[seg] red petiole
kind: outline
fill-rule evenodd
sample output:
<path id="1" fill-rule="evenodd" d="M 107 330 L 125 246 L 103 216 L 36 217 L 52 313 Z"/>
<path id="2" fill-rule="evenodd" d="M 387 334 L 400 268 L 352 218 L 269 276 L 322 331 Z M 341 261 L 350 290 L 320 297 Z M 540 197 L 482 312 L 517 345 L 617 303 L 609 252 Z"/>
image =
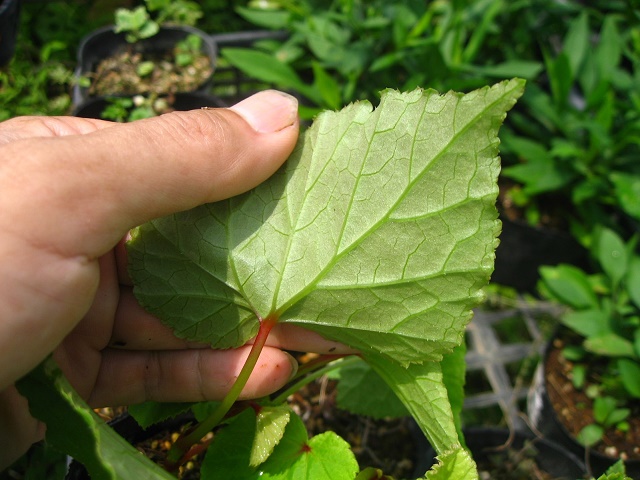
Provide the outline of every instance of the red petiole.
<path id="1" fill-rule="evenodd" d="M 260 321 L 259 330 L 245 363 L 236 380 L 229 391 L 215 411 L 207 418 L 201 422 L 174 443 L 168 453 L 165 463 L 165 468 L 170 471 L 174 470 L 185 461 L 192 457 L 187 455 L 192 446 L 196 445 L 203 437 L 221 422 L 237 400 L 248 380 L 256 364 L 270 332 L 277 322 L 277 317 L 268 317 Z"/>

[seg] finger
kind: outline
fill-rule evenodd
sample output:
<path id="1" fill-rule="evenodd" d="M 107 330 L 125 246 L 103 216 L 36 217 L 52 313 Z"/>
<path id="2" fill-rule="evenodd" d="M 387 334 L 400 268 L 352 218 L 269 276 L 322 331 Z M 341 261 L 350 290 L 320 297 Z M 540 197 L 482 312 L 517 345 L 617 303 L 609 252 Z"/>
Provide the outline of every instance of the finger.
<path id="1" fill-rule="evenodd" d="M 338 342 L 327 339 L 317 333 L 302 327 L 295 325 L 283 323 L 276 325 L 271 331 L 267 341 L 267 345 L 284 349 L 302 352 L 310 352 L 322 354 L 349 354 L 358 353 L 358 351 Z"/>
<path id="2" fill-rule="evenodd" d="M 232 350 L 215 350 L 205 349 L 157 352 L 135 352 L 119 350 L 106 350 L 103 355 L 103 362 L 92 394 L 88 402 L 94 407 L 113 405 L 127 405 L 148 401 L 175 402 L 193 402 L 222 399 L 226 395 L 238 376 L 250 351 L 250 347 L 243 347 Z M 241 395 L 241 399 L 258 398 L 274 392 L 283 386 L 296 371 L 297 365 L 292 357 L 278 349 L 265 347 Z"/>
<path id="3" fill-rule="evenodd" d="M 151 119 L 99 129 L 85 135 L 19 140 L 0 146 L 0 157 L 14 160 L 0 164 L 0 190 L 7 205 L 2 205 L 3 216 L 1 228 L 6 228 L 33 244 L 47 244 L 63 255 L 96 258 L 112 248 L 129 229 L 150 219 L 235 195 L 254 187 L 273 173 L 291 153 L 298 135 L 297 100 L 280 92 L 268 91 L 259 93 L 231 108 L 175 112 Z M 61 218 L 65 220 L 65 230 L 60 229 Z M 56 238 L 51 238 L 51 231 L 56 231 Z"/>
<path id="4" fill-rule="evenodd" d="M 114 126 L 113 122 L 103 120 L 71 117 L 64 117 L 27 116 L 23 117 L 17 117 L 0 123 L 0 145 L 19 140 L 26 139 L 31 139 L 39 137 L 52 137 L 87 134 L 103 128 Z"/>
<path id="5" fill-rule="evenodd" d="M 135 299 L 131 289 L 125 288 L 121 292 L 119 305 L 115 317 L 110 345 L 112 347 L 133 350 L 162 350 L 192 348 L 210 348 L 207 344 L 187 341 L 176 337 L 171 329 L 163 324 L 154 316 L 144 310 Z M 324 338 L 316 333 L 299 326 L 287 324 L 278 324 L 271 330 L 266 345 L 286 350 L 319 353 L 346 354 L 356 352 L 342 344 Z"/>

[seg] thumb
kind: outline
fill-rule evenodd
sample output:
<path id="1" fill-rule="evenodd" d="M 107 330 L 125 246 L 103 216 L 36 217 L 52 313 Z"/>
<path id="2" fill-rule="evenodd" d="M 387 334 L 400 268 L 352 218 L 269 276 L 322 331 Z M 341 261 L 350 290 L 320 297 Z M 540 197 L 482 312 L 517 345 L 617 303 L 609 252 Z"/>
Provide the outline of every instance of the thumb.
<path id="1" fill-rule="evenodd" d="M 47 138 L 38 137 L 16 141 L 2 147 L 9 150 L 4 157 L 17 159 L 1 166 L 11 169 L 10 175 L 0 175 L 2 197 L 11 199 L 10 210 L 16 217 L 6 219 L 9 224 L 24 230 L 18 234 L 37 244 L 57 242 L 56 250 L 64 255 L 84 255 L 94 259 L 112 248 L 128 229 L 154 218 L 239 194 L 255 186 L 270 176 L 292 152 L 298 135 L 297 102 L 293 96 L 272 90 L 258 93 L 228 109 L 208 109 L 186 112 L 177 112 L 128 124 L 114 124 L 86 134 Z"/>

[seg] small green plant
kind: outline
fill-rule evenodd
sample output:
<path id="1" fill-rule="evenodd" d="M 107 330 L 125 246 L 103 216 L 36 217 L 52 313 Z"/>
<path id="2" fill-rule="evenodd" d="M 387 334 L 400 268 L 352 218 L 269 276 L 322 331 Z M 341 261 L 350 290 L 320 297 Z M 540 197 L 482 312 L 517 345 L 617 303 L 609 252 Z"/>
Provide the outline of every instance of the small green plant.
<path id="1" fill-rule="evenodd" d="M 585 444 L 593 444 L 602 437 L 603 427 L 616 426 L 624 430 L 628 403 L 640 400 L 640 256 L 635 251 L 637 240 L 636 236 L 625 243 L 617 233 L 607 228 L 601 228 L 594 234 L 591 252 L 599 268 L 596 273 L 590 274 L 574 266 L 568 265 L 541 268 L 541 292 L 547 297 L 565 304 L 571 309 L 561 317 L 561 323 L 580 336 L 582 342 L 578 345 L 570 345 L 563 350 L 563 355 L 574 363 L 572 380 L 576 388 L 584 389 L 588 396 L 594 399 L 594 424 L 588 427 L 581 437 Z M 594 384 L 594 368 L 602 369 L 598 375 L 599 381 Z"/>
<path id="2" fill-rule="evenodd" d="M 633 233 L 633 224 L 640 220 L 637 193 L 640 189 L 640 171 L 637 160 L 640 156 L 640 148 L 637 140 L 640 135 L 640 84 L 637 80 L 640 70 L 640 31 L 635 13 L 613 3 L 603 11 L 583 8 L 574 14 L 559 38 L 540 39 L 547 81 L 531 85 L 504 133 L 505 165 L 502 175 L 519 183 L 507 193 L 511 201 L 522 208 L 528 221 L 533 224 L 544 224 L 547 216 L 556 221 L 560 217 L 569 225 L 577 239 L 583 239 L 597 224 L 626 226 L 626 232 Z"/>
<path id="3" fill-rule="evenodd" d="M 354 103 L 339 112 L 324 112 L 304 134 L 288 162 L 266 182 L 244 195 L 150 222 L 134 230 L 128 248 L 134 292 L 141 304 L 184 338 L 210 344 L 214 348 L 234 348 L 254 338 L 250 355 L 226 397 L 220 402 L 192 405 L 145 404 L 131 409 L 145 425 L 192 407 L 198 421 L 170 450 L 164 466 L 171 471 L 195 453 L 206 449 L 200 478 L 347 480 L 376 477 L 371 468 L 361 471 L 347 443 L 331 431 L 309 438 L 302 421 L 285 402 L 291 392 L 337 366 L 348 403 L 374 416 L 407 412 L 412 415 L 439 455 L 429 479 L 477 480 L 475 464 L 462 444 L 459 416 L 463 402 L 464 364 L 463 333 L 492 270 L 499 226 L 495 204 L 499 169 L 497 129 L 524 89 L 524 81 L 515 79 L 465 94 L 416 90 L 408 93 L 386 90 L 375 111 L 368 102 Z M 85 464 L 95 479 L 172 478 L 170 474 L 146 460 L 95 418 L 78 407 L 83 404 L 50 359 L 17 384 L 29 401 L 32 413 L 47 424 L 47 440 Z M 252 402 L 236 402 L 273 327 L 279 323 L 298 325 L 357 349 L 360 355 L 339 359 L 330 354 L 300 368 L 291 385 L 272 396 Z M 216 426 L 214 438 L 199 442 Z"/>
<path id="4" fill-rule="evenodd" d="M 195 58 L 201 54 L 202 43 L 202 39 L 199 35 L 189 34 L 184 39 L 177 43 L 174 52 L 175 61 L 178 66 L 183 67 L 193 64 Z"/>
<path id="5" fill-rule="evenodd" d="M 630 413 L 630 409 L 618 407 L 618 400 L 610 396 L 597 396 L 594 398 L 593 411 L 594 423 L 588 425 L 581 430 L 577 437 L 578 441 L 585 446 L 593 446 L 601 441 L 607 428 L 614 427 L 622 431 L 627 431 L 629 426 L 626 420 Z"/>
<path id="6" fill-rule="evenodd" d="M 186 0 L 171 1 L 167 0 L 145 0 L 145 4 L 132 9 L 118 8 L 115 13 L 115 29 L 116 33 L 124 32 L 126 40 L 130 43 L 134 43 L 142 39 L 149 38 L 157 34 L 161 25 L 165 24 L 194 25 L 202 15 L 202 11 L 197 3 Z"/>
<path id="7" fill-rule="evenodd" d="M 166 98 L 153 95 L 146 97 L 138 95 L 131 98 L 127 97 L 115 97 L 107 99 L 108 104 L 101 114 L 101 118 L 118 122 L 130 122 L 141 119 L 153 117 L 169 111 L 169 105 Z"/>

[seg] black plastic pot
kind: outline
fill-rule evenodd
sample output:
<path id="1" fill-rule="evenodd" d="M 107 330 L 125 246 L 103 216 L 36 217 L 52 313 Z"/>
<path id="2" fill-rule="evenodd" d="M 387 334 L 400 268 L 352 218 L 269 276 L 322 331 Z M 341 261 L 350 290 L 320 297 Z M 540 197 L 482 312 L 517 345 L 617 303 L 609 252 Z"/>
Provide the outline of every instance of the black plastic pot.
<path id="1" fill-rule="evenodd" d="M 531 445 L 535 451 L 534 459 L 537 466 L 555 480 L 574 480 L 585 477 L 586 469 L 580 459 L 562 447 L 548 440 L 534 437 L 531 433 L 517 430 L 513 432 L 513 437 L 510 441 L 510 433 L 508 429 L 489 427 L 472 427 L 464 430 L 465 441 L 475 461 L 481 465 L 490 457 L 496 455 L 507 456 L 509 451 L 517 453 L 521 451 L 526 444 Z M 431 460 L 431 465 L 435 456 L 435 451 L 430 447 L 425 453 L 425 457 Z"/>
<path id="2" fill-rule="evenodd" d="M 200 30 L 189 26 L 162 26 L 157 34 L 152 37 L 138 41 L 133 47 L 126 41 L 124 33 L 115 33 L 114 26 L 108 26 L 96 30 L 83 38 L 78 49 L 76 76 L 84 76 L 95 70 L 100 61 L 108 57 L 130 48 L 146 53 L 162 53 L 172 49 L 176 43 L 193 34 L 202 38 L 202 52 L 208 55 L 214 69 L 217 58 L 217 46 L 211 36 Z M 91 97 L 87 87 L 75 86 L 73 94 L 73 101 L 76 106 Z M 210 89 L 213 74 L 195 90 L 204 91 Z"/>
<path id="3" fill-rule="evenodd" d="M 18 29 L 20 5 L 18 0 L 0 0 L 0 67 L 8 63 L 11 59 L 15 50 L 16 40 Z"/>
<path id="4" fill-rule="evenodd" d="M 524 222 L 517 222 L 501 217 L 502 225 L 502 232 L 500 236 L 500 243 L 496 251 L 495 268 L 491 281 L 500 284 L 512 287 L 521 292 L 535 292 L 537 282 L 539 278 L 538 269 L 543 265 L 556 265 L 560 263 L 567 263 L 583 267 L 587 266 L 587 254 L 584 248 L 579 245 L 571 235 L 560 231 L 534 227 Z"/>
<path id="5" fill-rule="evenodd" d="M 204 107 L 222 107 L 226 105 L 216 97 L 200 92 L 191 92 L 189 93 L 179 93 L 175 95 L 171 105 L 174 110 L 181 111 L 185 111 L 197 109 Z M 75 108 L 73 112 L 73 116 L 87 118 L 102 119 L 102 113 L 109 104 L 109 100 L 105 97 L 95 97 L 87 100 Z"/>
<path id="6" fill-rule="evenodd" d="M 542 359 L 536 371 L 527 402 L 527 413 L 533 427 L 547 439 L 554 441 L 579 458 L 584 459 L 588 464 L 592 474 L 597 478 L 619 459 L 606 456 L 597 451 L 591 450 L 587 453 L 585 447 L 580 444 L 561 422 L 553 406 L 546 387 L 545 370 L 545 365 L 553 346 L 553 338 L 545 347 Z M 632 478 L 640 478 L 640 461 L 625 461 L 626 474 Z"/>

